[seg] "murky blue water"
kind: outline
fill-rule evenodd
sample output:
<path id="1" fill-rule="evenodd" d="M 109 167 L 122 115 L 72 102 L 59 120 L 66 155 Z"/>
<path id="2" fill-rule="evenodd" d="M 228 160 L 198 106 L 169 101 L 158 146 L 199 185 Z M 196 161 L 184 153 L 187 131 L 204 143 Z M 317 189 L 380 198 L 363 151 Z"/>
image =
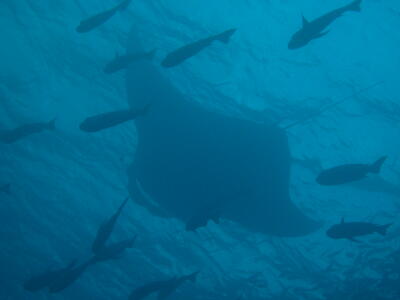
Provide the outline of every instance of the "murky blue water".
<path id="1" fill-rule="evenodd" d="M 400 178 L 398 124 L 400 118 L 399 87 L 400 5 L 397 1 L 363 0 L 359 12 L 357 1 L 296 1 L 260 0 L 182 1 L 174 0 L 152 1 L 134 0 L 123 8 L 118 1 L 59 1 L 3 0 L 0 6 L 2 44 L 0 53 L 0 299 L 157 299 L 395 299 L 400 298 L 400 254 L 399 246 Z M 346 176 L 354 170 L 348 164 L 360 164 L 366 168 L 354 181 L 332 186 L 321 185 L 315 181 L 321 170 L 347 164 Z M 347 227 L 339 240 L 325 233 L 334 225 L 361 222 L 374 226 L 389 225 L 386 234 L 378 227 L 355 233 Z M 82 130 L 81 123 L 90 116 L 132 109 L 132 116 L 123 120 L 120 114 L 100 118 L 99 124 L 107 128 L 93 133 Z M 128 54 L 141 54 L 112 74 L 104 73 L 105 65 Z M 299 29 L 303 44 L 295 49 L 287 44 Z M 388 156 L 378 173 L 371 172 L 370 165 L 383 156 Z M 163 62 L 168 55 L 177 55 L 182 61 L 168 68 Z M 104 238 L 96 252 L 92 246 L 97 234 Z M 128 201 L 117 216 L 116 211 L 128 196 Z M 84 20 L 87 31 L 76 28 Z M 222 35 L 229 29 L 236 29 L 229 37 Z M 191 44 L 189 49 L 173 52 Z M 137 112 L 148 106 L 146 113 Z"/>

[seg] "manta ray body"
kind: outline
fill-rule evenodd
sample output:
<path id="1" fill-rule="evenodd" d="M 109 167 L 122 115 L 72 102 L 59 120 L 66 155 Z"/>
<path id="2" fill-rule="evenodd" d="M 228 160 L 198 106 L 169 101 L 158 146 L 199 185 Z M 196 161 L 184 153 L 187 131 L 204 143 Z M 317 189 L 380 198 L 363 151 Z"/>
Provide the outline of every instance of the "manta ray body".
<path id="1" fill-rule="evenodd" d="M 290 152 L 287 138 L 284 130 L 249 120 L 241 119 L 209 110 L 196 103 L 185 98 L 163 73 L 161 68 L 148 61 L 142 61 L 136 63 L 127 70 L 127 86 L 129 103 L 132 108 L 139 108 L 151 102 L 151 107 L 147 115 L 135 120 L 138 136 L 138 142 L 133 165 L 129 168 L 130 190 L 132 198 L 148 208 L 155 214 L 174 217 L 186 221 L 198 211 L 214 204 L 222 207 L 222 217 L 239 223 L 250 230 L 278 236 L 299 236 L 308 234 L 318 228 L 318 224 L 303 214 L 291 201 L 289 194 L 290 168 Z M 130 51 L 140 51 L 136 42 Z"/>

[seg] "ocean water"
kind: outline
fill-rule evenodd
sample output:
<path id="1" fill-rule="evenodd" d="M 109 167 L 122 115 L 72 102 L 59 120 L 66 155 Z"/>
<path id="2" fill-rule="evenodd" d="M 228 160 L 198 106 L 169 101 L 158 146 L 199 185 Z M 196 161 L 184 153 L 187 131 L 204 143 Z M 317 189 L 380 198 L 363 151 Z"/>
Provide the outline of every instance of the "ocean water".
<path id="1" fill-rule="evenodd" d="M 0 299 L 210 299 L 400 299 L 400 223 L 400 177 L 398 125 L 400 118 L 399 86 L 400 4 L 393 0 L 362 0 L 361 11 L 347 11 L 313 36 L 313 40 L 298 49 L 289 49 L 288 44 L 293 34 L 302 28 L 302 15 L 311 23 L 304 25 L 310 31 L 320 16 L 349 4 L 352 0 L 322 1 L 247 0 L 193 1 L 171 0 L 150 1 L 136 0 L 121 8 L 118 0 L 85 1 L 3 0 L 0 4 L 1 43 L 0 52 Z M 315 180 L 322 170 L 346 164 L 345 176 L 351 176 L 355 163 L 361 164 L 360 180 L 332 186 L 321 185 Z M 106 129 L 87 133 L 80 124 L 90 116 L 129 109 L 139 114 L 126 121 L 120 114 L 96 119 Z M 154 57 L 138 57 L 113 74 L 104 73 L 106 64 L 126 54 L 148 53 L 154 50 Z M 173 52 L 197 41 L 198 53 L 177 53 L 188 59 L 172 67 L 164 67 L 163 60 Z M 338 240 L 326 232 L 334 225 L 345 225 L 363 221 L 362 234 L 349 227 Z M 87 21 L 93 25 L 87 33 L 76 30 L 80 22 L 101 12 L 104 18 Z M 388 156 L 379 173 L 371 173 L 370 165 L 382 156 Z M 225 44 L 218 35 L 230 29 L 236 29 Z M 106 241 L 96 250 L 92 243 L 102 234 Z M 119 215 L 117 209 L 128 198 Z M 385 233 L 379 225 L 390 225 Z"/>

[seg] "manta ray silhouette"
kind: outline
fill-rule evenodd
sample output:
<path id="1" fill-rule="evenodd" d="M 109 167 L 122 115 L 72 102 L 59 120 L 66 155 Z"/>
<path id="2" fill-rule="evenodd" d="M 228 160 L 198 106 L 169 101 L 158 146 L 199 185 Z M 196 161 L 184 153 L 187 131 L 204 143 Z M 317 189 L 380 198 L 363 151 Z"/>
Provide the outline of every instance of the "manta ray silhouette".
<path id="1" fill-rule="evenodd" d="M 146 60 L 133 64 L 127 71 L 127 86 L 129 102 L 132 107 L 142 107 L 148 103 L 152 104 L 147 116 L 135 120 L 138 136 L 138 144 L 133 165 L 129 168 L 130 190 L 132 198 L 148 208 L 154 213 L 178 218 L 186 221 L 197 211 L 213 203 L 223 206 L 222 217 L 238 222 L 250 230 L 280 236 L 298 236 L 305 235 L 317 229 L 318 224 L 301 213 L 289 198 L 290 156 L 287 138 L 284 130 L 247 120 L 243 120 L 207 110 L 200 105 L 186 99 L 162 73 L 161 68 Z M 132 46 L 130 51 L 140 51 L 137 40 L 133 42 L 131 37 Z"/>

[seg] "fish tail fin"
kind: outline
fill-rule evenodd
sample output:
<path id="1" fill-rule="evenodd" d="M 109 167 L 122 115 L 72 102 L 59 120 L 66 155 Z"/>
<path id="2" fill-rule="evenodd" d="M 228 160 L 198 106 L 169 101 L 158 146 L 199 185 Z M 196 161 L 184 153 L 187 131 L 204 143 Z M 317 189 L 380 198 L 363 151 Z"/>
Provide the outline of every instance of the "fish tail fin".
<path id="1" fill-rule="evenodd" d="M 188 276 L 187 278 L 189 278 L 187 279 L 194 283 L 196 282 L 198 274 L 201 272 L 199 271 L 197 271 L 193 273 L 189 275 Z"/>
<path id="2" fill-rule="evenodd" d="M 357 0 L 353 1 L 350 5 L 349 3 L 348 10 L 352 11 L 361 12 L 361 4 L 362 0 Z"/>
<path id="3" fill-rule="evenodd" d="M 372 173 L 378 174 L 380 171 L 383 164 L 387 158 L 387 156 L 384 156 L 380 158 L 375 162 L 371 165 L 370 166 L 370 170 L 368 170 Z"/>
<path id="4" fill-rule="evenodd" d="M 393 223 L 390 223 L 385 225 L 379 226 L 377 227 L 376 232 L 383 236 L 385 236 L 387 232 L 387 230 L 391 225 L 392 227 Z"/>
<path id="5" fill-rule="evenodd" d="M 56 129 L 55 124 L 56 118 L 53 119 L 46 124 L 46 128 L 49 130 L 54 130 Z"/>
<path id="6" fill-rule="evenodd" d="M 225 44 L 229 43 L 231 36 L 235 33 L 237 29 L 230 29 L 216 36 L 215 39 Z"/>
<path id="7" fill-rule="evenodd" d="M 118 10 L 120 11 L 124 11 L 128 7 L 132 0 L 125 0 L 118 5 Z"/>

